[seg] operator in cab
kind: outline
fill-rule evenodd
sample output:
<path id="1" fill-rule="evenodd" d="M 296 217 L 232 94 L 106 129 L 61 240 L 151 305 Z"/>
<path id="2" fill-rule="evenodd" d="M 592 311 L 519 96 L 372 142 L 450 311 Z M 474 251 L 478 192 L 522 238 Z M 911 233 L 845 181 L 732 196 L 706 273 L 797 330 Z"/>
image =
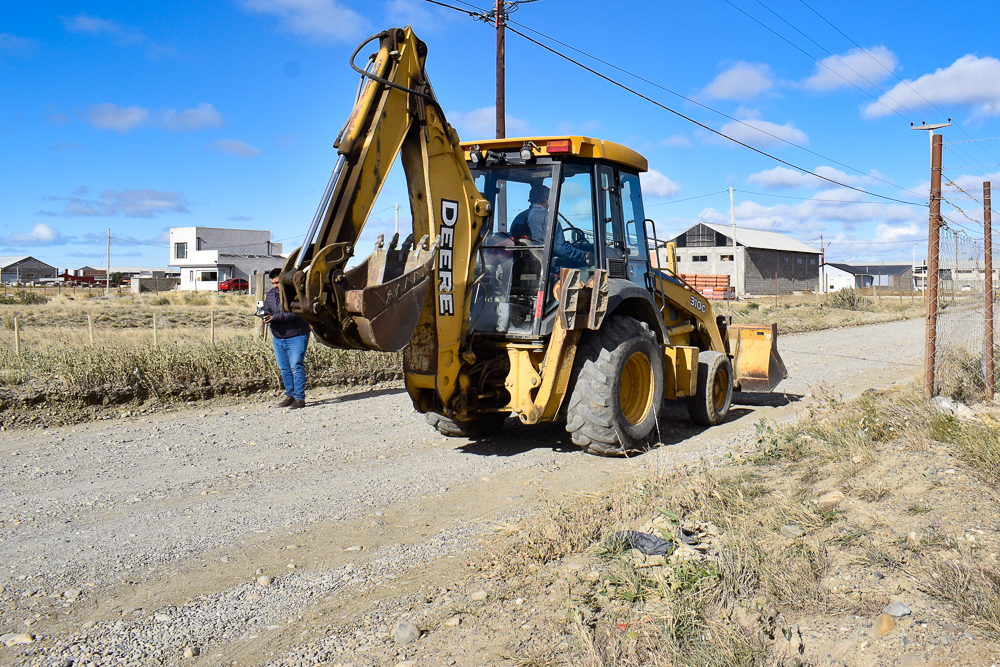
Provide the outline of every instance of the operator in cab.
<path id="1" fill-rule="evenodd" d="M 533 183 L 529 191 L 529 208 L 516 216 L 511 227 L 511 233 L 514 238 L 527 237 L 533 245 L 543 246 L 545 242 L 545 234 L 548 216 L 550 188 L 540 183 Z M 593 262 L 593 253 L 580 250 L 566 241 L 562 224 L 557 218 L 553 250 L 554 266 L 579 267 L 590 266 Z"/>

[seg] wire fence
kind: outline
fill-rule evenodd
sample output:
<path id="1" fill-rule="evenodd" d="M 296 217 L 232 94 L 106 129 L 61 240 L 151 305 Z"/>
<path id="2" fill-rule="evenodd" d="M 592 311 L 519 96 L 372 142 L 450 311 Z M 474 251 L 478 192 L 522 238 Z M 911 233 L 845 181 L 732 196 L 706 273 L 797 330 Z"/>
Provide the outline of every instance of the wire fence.
<path id="1" fill-rule="evenodd" d="M 938 251 L 938 274 L 936 344 L 934 359 L 934 393 L 966 401 L 976 401 L 991 397 L 992 388 L 988 386 L 987 362 L 990 354 L 997 361 L 997 349 L 987 344 L 985 247 L 983 239 L 971 237 L 963 231 L 942 226 Z M 997 285 L 995 268 L 993 285 Z"/>

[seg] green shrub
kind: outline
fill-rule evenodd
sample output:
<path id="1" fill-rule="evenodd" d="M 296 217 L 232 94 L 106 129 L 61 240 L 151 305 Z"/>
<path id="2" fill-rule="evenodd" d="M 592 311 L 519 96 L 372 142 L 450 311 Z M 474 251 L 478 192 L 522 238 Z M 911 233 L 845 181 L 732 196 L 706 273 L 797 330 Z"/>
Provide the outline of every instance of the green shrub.
<path id="1" fill-rule="evenodd" d="M 151 305 L 155 306 L 170 305 L 170 301 L 169 297 L 163 296 L 152 300 Z"/>

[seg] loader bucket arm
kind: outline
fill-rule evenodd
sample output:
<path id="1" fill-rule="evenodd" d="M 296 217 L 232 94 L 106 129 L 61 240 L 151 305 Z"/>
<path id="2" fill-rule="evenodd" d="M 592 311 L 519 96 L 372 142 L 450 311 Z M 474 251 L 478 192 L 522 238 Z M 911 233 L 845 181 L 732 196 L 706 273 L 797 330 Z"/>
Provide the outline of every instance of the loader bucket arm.
<path id="1" fill-rule="evenodd" d="M 404 358 L 408 385 L 415 400 L 426 389 L 433 404 L 450 405 L 460 384 L 461 346 L 467 323 L 467 302 L 484 221 L 490 208 L 476 188 L 455 131 L 447 122 L 423 70 L 428 49 L 408 28 L 387 30 L 367 40 L 352 55 L 351 64 L 362 76 L 362 85 L 348 121 L 335 142 L 339 157 L 302 247 L 291 254 L 283 267 L 279 289 L 283 308 L 308 320 L 317 338 L 334 348 L 392 351 L 408 346 Z M 399 246 L 395 236 L 387 246 L 380 236 L 375 252 L 350 270 L 346 267 L 392 164 L 401 154 L 413 219 L 413 234 Z M 356 56 L 367 43 L 377 39 L 380 47 L 363 70 L 353 64 Z"/>
<path id="2" fill-rule="evenodd" d="M 699 347 L 725 353 L 730 356 L 734 372 L 734 388 L 748 392 L 771 392 L 788 374 L 777 348 L 777 325 L 721 325 L 715 315 L 710 302 L 671 270 L 664 269 L 650 271 L 650 283 L 656 302 L 665 316 L 667 343 L 685 345 L 698 343 Z M 673 320 L 669 313 L 677 313 Z"/>

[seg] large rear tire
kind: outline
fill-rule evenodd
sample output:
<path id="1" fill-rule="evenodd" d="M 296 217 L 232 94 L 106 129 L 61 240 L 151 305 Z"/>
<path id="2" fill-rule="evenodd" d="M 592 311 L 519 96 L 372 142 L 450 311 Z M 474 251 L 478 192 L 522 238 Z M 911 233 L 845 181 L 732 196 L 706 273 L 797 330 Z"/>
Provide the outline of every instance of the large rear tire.
<path id="1" fill-rule="evenodd" d="M 579 344 L 571 378 L 566 427 L 574 443 L 596 455 L 617 456 L 630 452 L 643 450 L 655 441 L 657 436 L 657 416 L 663 402 L 664 386 L 664 368 L 662 354 L 654 336 L 646 324 L 632 318 L 612 315 L 606 319 L 600 330 L 586 333 Z"/>
<path id="2" fill-rule="evenodd" d="M 731 404 L 733 389 L 733 373 L 731 363 L 727 355 L 713 351 L 702 351 L 699 355 L 697 391 L 695 396 L 689 397 L 687 402 L 690 417 L 697 425 L 714 426 L 722 423 L 728 414 Z"/>
<path id="3" fill-rule="evenodd" d="M 425 420 L 443 435 L 450 437 L 462 437 L 471 438 L 499 431 L 502 427 L 508 415 L 504 413 L 485 413 L 478 415 L 473 419 L 460 421 L 452 419 L 436 413 L 425 413 Z"/>

